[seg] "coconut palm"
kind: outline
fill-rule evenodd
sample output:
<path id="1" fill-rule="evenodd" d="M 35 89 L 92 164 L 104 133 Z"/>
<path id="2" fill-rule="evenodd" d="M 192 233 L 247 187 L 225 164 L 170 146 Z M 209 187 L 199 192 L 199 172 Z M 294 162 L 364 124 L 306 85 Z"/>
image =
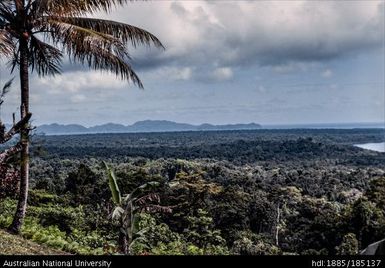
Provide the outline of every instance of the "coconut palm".
<path id="1" fill-rule="evenodd" d="M 18 66 L 21 89 L 21 104 L 20 108 L 21 118 L 25 118 L 29 113 L 29 80 L 30 72 L 36 71 L 39 76 L 59 74 L 63 56 L 67 55 L 71 62 L 82 64 L 96 70 L 107 70 L 117 75 L 122 79 L 131 81 L 142 89 L 143 85 L 129 63 L 130 58 L 127 47 L 130 43 L 134 48 L 138 45 L 153 45 L 163 49 L 161 42 L 152 34 L 142 29 L 126 24 L 108 20 L 97 19 L 89 17 L 99 11 L 109 12 L 115 6 L 124 4 L 131 0 L 0 0 L 0 26 L 1 52 L 8 54 L 12 71 Z M 18 234 L 26 212 L 29 178 L 29 141 L 30 125 L 28 121 L 22 127 L 20 133 L 21 154 L 20 175 L 20 190 L 18 206 L 10 230 Z"/>

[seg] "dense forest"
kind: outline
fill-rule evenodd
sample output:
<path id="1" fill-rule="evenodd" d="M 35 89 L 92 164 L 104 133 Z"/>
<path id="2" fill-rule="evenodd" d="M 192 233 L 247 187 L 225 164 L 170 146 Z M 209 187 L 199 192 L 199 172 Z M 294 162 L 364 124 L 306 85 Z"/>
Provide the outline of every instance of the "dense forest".
<path id="1" fill-rule="evenodd" d="M 31 186 L 27 216 L 21 234 L 26 238 L 49 247 L 76 254 L 113 254 L 126 253 L 138 255 L 225 254 L 259 255 L 284 254 L 356 254 L 372 242 L 385 238 L 385 154 L 358 148 L 353 144 L 384 141 L 383 129 L 264 130 L 232 131 L 76 135 L 64 136 L 34 136 L 32 145 Z M 16 204 L 16 187 L 13 181 L 0 180 L 0 228 L 6 228 L 10 224 Z M 111 180 L 119 187 L 120 198 L 111 186 Z"/>

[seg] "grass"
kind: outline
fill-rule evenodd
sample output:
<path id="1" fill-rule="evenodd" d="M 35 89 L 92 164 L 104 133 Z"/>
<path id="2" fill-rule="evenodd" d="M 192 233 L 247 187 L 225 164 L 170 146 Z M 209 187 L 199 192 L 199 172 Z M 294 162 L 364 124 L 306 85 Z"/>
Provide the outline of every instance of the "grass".
<path id="1" fill-rule="evenodd" d="M 62 251 L 52 249 L 46 246 L 40 245 L 25 239 L 19 236 L 10 234 L 4 230 L 0 230 L 0 255 L 64 255 L 69 254 Z"/>

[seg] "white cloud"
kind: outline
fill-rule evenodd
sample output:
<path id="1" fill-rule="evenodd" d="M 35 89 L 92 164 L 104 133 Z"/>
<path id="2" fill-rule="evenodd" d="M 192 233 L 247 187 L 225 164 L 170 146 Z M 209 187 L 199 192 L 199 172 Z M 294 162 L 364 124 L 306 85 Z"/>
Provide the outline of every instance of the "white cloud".
<path id="1" fill-rule="evenodd" d="M 321 74 L 321 76 L 325 78 L 329 78 L 333 76 L 333 72 L 329 69 L 324 70 Z"/>
<path id="2" fill-rule="evenodd" d="M 145 85 L 146 90 L 141 91 L 109 74 L 85 70 L 76 66 L 64 66 L 64 72 L 62 76 L 39 79 L 32 75 L 30 91 L 38 97 L 31 100 L 31 108 L 35 119 L 47 122 L 99 122 L 131 122 L 152 118 L 201 123 L 207 121 L 228 123 L 243 120 L 281 121 L 321 119 L 326 120 L 340 120 L 332 116 L 342 109 L 337 103 L 351 96 L 358 103 L 364 103 L 367 110 L 359 110 L 357 104 L 350 102 L 350 106 L 346 105 L 345 119 L 367 118 L 373 121 L 383 117 L 383 111 L 373 108 L 373 100 L 366 96 L 373 95 L 375 100 L 383 99 L 383 88 L 371 86 L 344 86 L 344 84 L 365 81 L 382 81 L 383 70 L 381 46 L 383 38 L 383 1 L 165 1 L 133 1 L 105 18 L 124 22 L 141 27 L 157 35 L 166 47 L 166 51 L 144 47 L 130 50 L 133 60 L 132 64 Z M 2 114 L 10 116 L 19 106 L 19 87 L 16 83 L 8 96 Z M 264 109 L 252 112 L 243 109 L 245 105 Z M 301 110 L 299 104 L 313 105 L 313 110 Z M 337 95 L 338 101 L 335 106 L 330 107 L 329 94 L 331 99 Z M 329 85 L 322 77 L 334 74 L 333 80 Z M 0 69 L 2 82 L 6 81 L 8 74 Z M 284 100 L 289 107 L 283 107 L 279 100 Z M 222 112 L 221 107 L 228 107 L 226 113 Z M 238 113 L 236 106 L 242 108 Z"/>
<path id="3" fill-rule="evenodd" d="M 227 67 L 222 67 L 214 70 L 211 74 L 210 78 L 217 81 L 224 81 L 229 80 L 233 78 L 233 72 L 231 68 Z"/>
<path id="4" fill-rule="evenodd" d="M 315 68 L 319 65 L 313 62 L 305 62 L 307 63 L 301 62 L 288 62 L 286 63 L 280 64 L 272 66 L 272 70 L 277 73 L 280 74 L 284 74 L 300 72 L 305 72 Z"/>
<path id="5" fill-rule="evenodd" d="M 167 49 L 165 52 L 151 52 L 156 56 L 144 61 L 147 67 L 156 65 L 156 61 L 181 65 L 187 64 L 198 66 L 244 66 L 252 64 L 273 65 L 281 65 L 290 62 L 312 62 L 335 58 L 370 47 L 380 47 L 382 42 L 383 20 L 383 13 L 381 7 L 384 1 L 356 1 L 352 2 L 334 1 L 219 1 L 155 1 L 148 3 L 134 2 L 110 15 L 115 19 L 140 26 L 156 34 L 164 43 Z M 133 51 L 135 58 L 139 63 L 144 58 L 149 57 L 148 52 L 142 50 L 137 54 Z"/>
<path id="6" fill-rule="evenodd" d="M 127 86 L 127 82 L 116 78 L 116 76 L 112 74 L 95 71 L 76 71 L 74 72 L 66 72 L 59 76 L 52 77 L 46 77 L 39 79 L 34 80 L 36 88 L 44 88 L 46 93 L 53 94 L 59 94 L 62 92 L 78 93 L 77 92 L 86 90 L 119 89 Z"/>

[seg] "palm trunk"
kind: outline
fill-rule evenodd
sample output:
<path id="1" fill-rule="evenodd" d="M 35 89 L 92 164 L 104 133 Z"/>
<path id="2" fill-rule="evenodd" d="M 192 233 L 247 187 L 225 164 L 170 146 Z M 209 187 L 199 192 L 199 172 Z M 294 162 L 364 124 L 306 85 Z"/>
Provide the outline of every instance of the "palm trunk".
<path id="1" fill-rule="evenodd" d="M 28 193 L 29 183 L 29 121 L 27 121 L 21 126 L 20 135 L 21 152 L 20 159 L 20 189 L 18 203 L 15 215 L 12 223 L 8 230 L 15 233 L 19 233 L 24 220 L 25 215 L 27 206 Z M 21 104 L 20 111 L 22 120 L 29 112 L 29 92 L 28 47 L 28 42 L 25 38 L 20 38 L 20 74 L 21 96 Z"/>

